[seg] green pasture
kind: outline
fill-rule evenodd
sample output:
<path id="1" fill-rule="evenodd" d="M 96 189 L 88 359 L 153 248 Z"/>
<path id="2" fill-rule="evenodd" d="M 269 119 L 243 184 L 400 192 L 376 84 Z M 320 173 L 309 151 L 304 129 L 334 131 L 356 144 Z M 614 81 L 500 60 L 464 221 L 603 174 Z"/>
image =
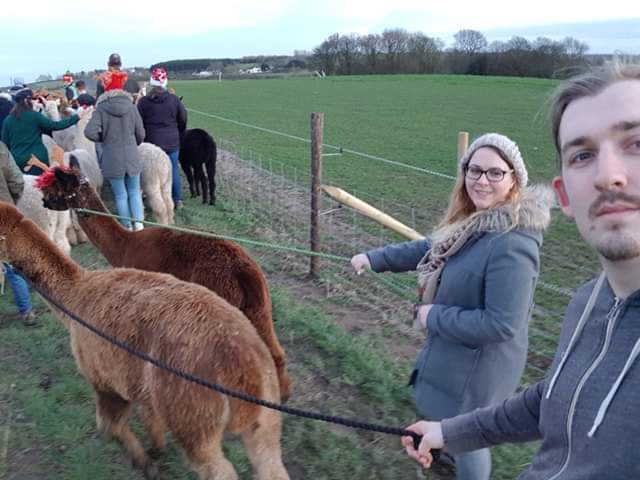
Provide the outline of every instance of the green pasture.
<path id="1" fill-rule="evenodd" d="M 549 98 L 557 82 L 548 79 L 431 75 L 396 75 L 225 81 L 183 81 L 172 84 L 188 108 L 306 139 L 310 136 L 310 112 L 325 113 L 324 143 L 450 175 L 456 174 L 457 136 L 459 131 L 468 131 L 471 140 L 484 132 L 495 131 L 513 138 L 519 145 L 529 169 L 531 182 L 547 182 L 559 172 L 551 136 L 548 117 Z M 416 230 L 427 232 L 433 225 L 433 221 L 444 209 L 453 184 L 451 180 L 351 154 L 323 158 L 323 181 L 341 187 L 394 214 L 397 209 L 402 221 L 410 221 L 405 214 L 412 207 L 417 213 Z M 215 118 L 191 111 L 189 126 L 205 128 L 217 139 L 232 143 L 243 157 L 302 182 L 308 180 L 310 150 L 308 143 Z M 596 267 L 593 256 L 580 239 L 573 224 L 556 209 L 542 249 L 541 281 L 570 290 L 595 275 Z M 535 302 L 545 310 L 556 312 L 555 318 L 535 320 L 545 329 L 557 332 L 558 317 L 569 297 L 539 288 Z M 324 153 L 336 153 L 335 149 L 325 148 Z"/>
<path id="2" fill-rule="evenodd" d="M 325 113 L 325 143 L 455 176 L 457 132 L 468 131 L 471 138 L 491 130 L 508 135 L 519 143 L 534 182 L 550 180 L 557 169 L 544 105 L 555 84 L 552 80 L 451 76 L 367 76 L 335 78 L 288 78 L 261 80 L 171 82 L 189 108 L 307 139 L 311 112 Z M 61 479 L 110 479 L 143 478 L 130 468 L 119 446 L 96 435 L 92 390 L 77 371 L 69 347 L 68 333 L 39 300 L 40 326 L 29 329 L 7 319 L 15 309 L 8 291 L 0 302 L 0 400 L 0 478 Z M 406 383 L 411 364 L 381 346 L 390 339 L 370 334 L 351 335 L 340 318 L 272 281 L 276 327 L 289 358 L 296 387 L 290 405 L 396 426 L 405 425 L 417 416 Z M 286 417 L 283 429 L 283 455 L 292 480 L 307 478 L 335 480 L 342 479 L 453 478 L 446 472 L 424 474 L 402 454 L 397 439 Z M 323 158 L 323 180 L 359 194 L 376 206 L 398 204 L 431 212 L 417 217 L 416 228 L 426 232 L 432 225 L 425 220 L 444 209 L 453 181 L 350 154 Z M 221 144 L 234 146 L 236 152 L 277 172 L 305 183 L 309 164 L 309 144 L 191 112 L 189 126 L 206 128 Z M 575 227 L 556 211 L 543 247 L 541 281 L 571 289 L 593 274 L 594 260 L 576 233 Z M 203 210 L 198 200 L 186 199 L 186 207 L 178 212 L 177 223 L 259 240 L 257 230 L 241 209 L 227 203 L 222 189 L 217 207 Z M 560 316 L 568 297 L 538 287 L 530 347 L 546 359 L 554 352 Z M 503 446 L 494 449 L 494 479 L 513 479 L 530 460 L 535 445 Z M 161 478 L 194 479 L 177 447 L 172 443 L 167 455 L 160 460 Z M 230 441 L 225 450 L 244 480 L 252 475 L 239 443 Z M 88 245 L 74 248 L 73 258 L 93 269 L 105 264 L 101 255 Z"/>

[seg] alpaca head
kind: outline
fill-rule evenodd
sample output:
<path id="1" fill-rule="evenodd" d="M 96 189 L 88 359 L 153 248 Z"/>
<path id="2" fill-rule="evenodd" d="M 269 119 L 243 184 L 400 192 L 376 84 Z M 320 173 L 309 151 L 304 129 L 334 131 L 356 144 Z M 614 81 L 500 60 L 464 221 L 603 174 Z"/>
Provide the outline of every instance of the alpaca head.
<path id="1" fill-rule="evenodd" d="M 36 183 L 36 187 L 42 191 L 43 197 L 43 203 L 46 208 L 59 211 L 80 207 L 82 203 L 81 194 L 82 196 L 81 186 L 89 183 L 88 180 L 80 172 L 76 158 L 72 155 L 70 158 L 70 167 L 55 167 L 50 169 L 39 177 Z"/>
<path id="2" fill-rule="evenodd" d="M 7 238 L 16 227 L 22 220 L 23 216 L 14 205 L 0 201 L 0 262 L 9 261 L 7 242 Z"/>

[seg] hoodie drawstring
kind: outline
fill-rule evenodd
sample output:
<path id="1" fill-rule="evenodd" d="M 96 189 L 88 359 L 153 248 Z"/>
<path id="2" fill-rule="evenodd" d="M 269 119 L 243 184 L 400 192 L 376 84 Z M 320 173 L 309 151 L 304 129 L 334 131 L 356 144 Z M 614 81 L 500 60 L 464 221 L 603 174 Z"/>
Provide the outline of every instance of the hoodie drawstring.
<path id="1" fill-rule="evenodd" d="M 586 434 L 590 437 L 593 437 L 601 423 L 602 423 L 609 407 L 620 385 L 636 359 L 640 354 L 640 338 L 635 344 L 621 373 L 603 401 L 598 411 L 591 430 Z"/>
<path id="2" fill-rule="evenodd" d="M 577 325 L 575 330 L 556 370 L 549 383 L 549 387 L 546 394 L 545 398 L 549 399 L 560 373 L 564 366 L 573 347 L 581 333 L 587 320 L 590 315 L 605 278 L 605 273 L 602 272 L 593 289 Z"/>

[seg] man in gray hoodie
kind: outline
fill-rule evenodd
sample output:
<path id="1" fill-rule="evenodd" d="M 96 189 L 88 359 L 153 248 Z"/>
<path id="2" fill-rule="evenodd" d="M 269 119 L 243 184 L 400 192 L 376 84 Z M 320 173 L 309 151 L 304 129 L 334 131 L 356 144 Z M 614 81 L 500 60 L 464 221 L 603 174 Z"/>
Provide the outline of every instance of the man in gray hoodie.
<path id="1" fill-rule="evenodd" d="M 557 88 L 553 103 L 553 134 L 561 165 L 561 175 L 552 181 L 562 211 L 574 219 L 583 238 L 597 253 L 604 272 L 600 277 L 580 287 L 567 308 L 555 358 L 547 377 L 500 404 L 438 422 L 419 422 L 407 428 L 423 436 L 417 451 L 408 436 L 402 440 L 408 454 L 428 468 L 432 461 L 431 449 L 445 448 L 453 454 L 507 442 L 541 441 L 540 448 L 520 479 L 570 480 L 577 479 L 640 479 L 640 359 L 640 185 L 640 65 L 614 63 L 609 66 L 566 81 Z"/>

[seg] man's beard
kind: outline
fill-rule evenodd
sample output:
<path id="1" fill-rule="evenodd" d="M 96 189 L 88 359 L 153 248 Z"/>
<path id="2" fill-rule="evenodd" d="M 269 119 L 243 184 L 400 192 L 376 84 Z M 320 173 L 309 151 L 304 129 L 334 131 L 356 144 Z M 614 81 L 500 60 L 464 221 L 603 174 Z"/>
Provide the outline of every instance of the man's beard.
<path id="1" fill-rule="evenodd" d="M 611 238 L 606 239 L 595 245 L 596 250 L 606 259 L 612 262 L 618 262 L 625 261 L 640 257 L 640 240 L 633 237 L 627 234 L 622 234 L 616 227 L 611 234 Z"/>

